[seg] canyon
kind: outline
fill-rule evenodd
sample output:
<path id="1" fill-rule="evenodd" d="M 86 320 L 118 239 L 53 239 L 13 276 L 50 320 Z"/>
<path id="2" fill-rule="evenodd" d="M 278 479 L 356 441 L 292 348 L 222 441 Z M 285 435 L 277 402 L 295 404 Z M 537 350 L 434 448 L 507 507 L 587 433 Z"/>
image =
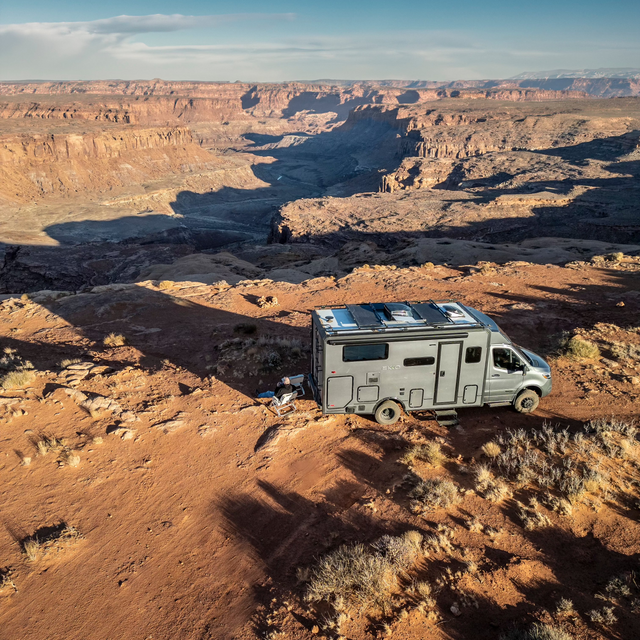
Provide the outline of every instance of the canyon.
<path id="1" fill-rule="evenodd" d="M 397 83 L 333 85 L 294 83 L 279 85 L 166 82 L 128 82 L 0 83 L 0 239 L 4 260 L 0 283 L 8 292 L 54 288 L 75 289 L 138 277 L 164 263 L 192 261 L 204 268 L 202 257 L 233 247 L 233 254 L 264 275 L 298 281 L 310 275 L 327 274 L 327 265 L 343 274 L 354 265 L 357 253 L 341 251 L 347 243 L 364 243 L 361 256 L 375 255 L 380 262 L 406 265 L 446 245 L 434 243 L 447 238 L 451 262 L 462 259 L 469 241 L 479 259 L 489 259 L 496 250 L 535 259 L 535 246 L 546 246 L 545 260 L 559 261 L 607 253 L 620 245 L 630 252 L 640 241 L 635 205 L 638 195 L 638 138 L 640 115 L 636 98 L 601 99 L 584 92 L 501 86 L 411 87 Z M 218 266 L 208 273 L 199 275 L 213 282 Z"/>
<path id="2" fill-rule="evenodd" d="M 524 639 L 591 640 L 639 638 L 640 442 L 636 423 L 640 396 L 640 100 L 636 78 L 556 78 L 442 83 L 398 81 L 264 84 L 146 81 L 0 83 L 0 498 L 0 640 L 100 640 L 114 638 L 173 640 L 237 640 Z M 365 415 L 322 415 L 308 389 L 289 415 L 277 415 L 261 395 L 286 375 L 309 373 L 309 314 L 323 305 L 455 298 L 490 315 L 508 335 L 549 362 L 554 388 L 534 412 L 521 415 L 508 406 L 460 408 L 458 424 L 448 428 L 428 412 L 403 413 L 395 426 L 380 425 Z M 321 568 L 337 554 L 388 568 L 375 590 L 377 607 L 365 608 L 366 572 L 354 573 L 353 602 L 336 594 L 313 599 Z M 451 503 L 421 509 L 415 489 L 446 481 L 453 490 Z M 403 553 L 411 556 L 393 576 L 388 569 Z"/>

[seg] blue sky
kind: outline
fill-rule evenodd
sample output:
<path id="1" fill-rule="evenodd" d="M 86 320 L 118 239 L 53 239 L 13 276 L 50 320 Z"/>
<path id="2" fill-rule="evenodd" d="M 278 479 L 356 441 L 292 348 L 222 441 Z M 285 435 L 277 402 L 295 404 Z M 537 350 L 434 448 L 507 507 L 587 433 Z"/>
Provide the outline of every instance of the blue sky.
<path id="1" fill-rule="evenodd" d="M 217 1 L 191 0 L 111 0 L 105 4 L 71 0 L 31 0 L 27 3 L 5 2 L 0 3 L 0 80 L 35 79 L 163 78 L 168 79 L 268 81 L 327 78 L 342 79 L 412 79 L 435 80 L 503 78 L 525 71 L 561 68 L 640 67 L 640 2 L 627 0 L 539 1 L 436 1 L 326 0 L 321 2 L 253 0 Z"/>

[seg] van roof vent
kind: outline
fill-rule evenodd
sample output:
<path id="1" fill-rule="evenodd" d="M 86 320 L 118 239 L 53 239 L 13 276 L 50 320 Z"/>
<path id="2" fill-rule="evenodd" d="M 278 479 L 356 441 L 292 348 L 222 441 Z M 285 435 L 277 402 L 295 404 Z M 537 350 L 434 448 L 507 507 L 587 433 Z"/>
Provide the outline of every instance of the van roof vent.
<path id="1" fill-rule="evenodd" d="M 399 303 L 386 303 L 384 306 L 384 311 L 387 318 L 392 321 L 397 321 L 401 322 L 415 319 L 412 309 L 407 305 Z"/>

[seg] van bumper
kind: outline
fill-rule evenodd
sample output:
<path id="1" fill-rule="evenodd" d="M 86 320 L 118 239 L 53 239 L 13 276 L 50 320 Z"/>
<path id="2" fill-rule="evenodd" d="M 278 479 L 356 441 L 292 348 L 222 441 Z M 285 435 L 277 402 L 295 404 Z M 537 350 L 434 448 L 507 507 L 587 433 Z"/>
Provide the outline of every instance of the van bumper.
<path id="1" fill-rule="evenodd" d="M 541 397 L 544 397 L 550 394 L 552 389 L 552 379 L 549 379 L 545 381 L 545 382 L 541 387 Z"/>

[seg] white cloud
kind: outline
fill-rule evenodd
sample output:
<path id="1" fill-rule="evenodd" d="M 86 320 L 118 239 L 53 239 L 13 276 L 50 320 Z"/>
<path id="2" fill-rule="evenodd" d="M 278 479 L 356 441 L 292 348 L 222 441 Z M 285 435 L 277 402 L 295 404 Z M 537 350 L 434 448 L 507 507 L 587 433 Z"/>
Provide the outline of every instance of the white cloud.
<path id="1" fill-rule="evenodd" d="M 556 47 L 538 41 L 452 30 L 389 32 L 335 36 L 301 33 L 298 25 L 285 36 L 280 28 L 277 38 L 269 25 L 286 23 L 295 19 L 293 14 L 249 14 L 194 16 L 157 14 L 144 16 L 121 16 L 86 22 L 33 23 L 0 25 L 0 80 L 55 79 L 146 78 L 266 81 L 321 78 L 379 79 L 390 78 L 441 79 L 509 77 L 531 66 L 574 66 L 578 57 L 583 67 L 590 59 L 610 50 L 602 42 L 599 49 L 590 44 L 577 48 L 575 43 L 565 42 Z M 158 46 L 144 40 L 146 34 L 188 31 L 198 30 L 198 38 L 206 38 L 208 44 L 194 44 L 194 33 L 171 37 L 172 45 Z M 228 24 L 251 21 L 251 33 L 260 32 L 257 40 L 244 26 L 231 34 Z M 215 40 L 224 25 L 225 39 Z M 203 29 L 211 30 L 206 37 Z"/>

